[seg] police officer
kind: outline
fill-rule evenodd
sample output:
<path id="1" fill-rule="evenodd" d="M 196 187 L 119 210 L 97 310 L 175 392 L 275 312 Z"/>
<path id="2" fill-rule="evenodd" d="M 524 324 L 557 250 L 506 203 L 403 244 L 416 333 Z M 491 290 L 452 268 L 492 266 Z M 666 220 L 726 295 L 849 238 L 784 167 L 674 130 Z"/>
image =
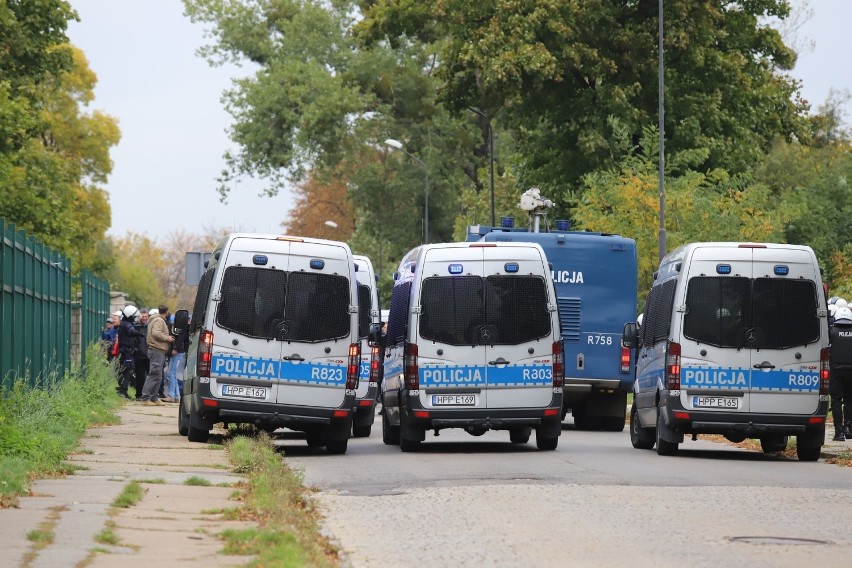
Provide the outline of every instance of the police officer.
<path id="1" fill-rule="evenodd" d="M 834 441 L 844 441 L 847 436 L 852 436 L 852 389 L 852 310 L 846 306 L 836 309 L 834 322 L 829 331 L 831 349 L 830 354 L 830 381 L 831 409 L 835 427 Z M 844 429 L 844 409 L 845 405 L 846 421 Z"/>
<path id="2" fill-rule="evenodd" d="M 115 389 L 120 395 L 128 399 L 132 398 L 128 395 L 128 388 L 134 379 L 135 355 L 137 348 L 137 340 L 139 333 L 134 324 L 135 318 L 139 315 L 139 311 L 135 306 L 129 305 L 122 310 L 122 317 L 117 336 L 119 347 L 119 386 Z"/>

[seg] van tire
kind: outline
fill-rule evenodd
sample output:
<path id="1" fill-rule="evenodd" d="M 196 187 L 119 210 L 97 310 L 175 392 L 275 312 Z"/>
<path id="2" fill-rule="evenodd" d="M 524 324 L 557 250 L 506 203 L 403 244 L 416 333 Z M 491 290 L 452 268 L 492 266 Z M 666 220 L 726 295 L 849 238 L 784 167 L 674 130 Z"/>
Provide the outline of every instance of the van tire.
<path id="1" fill-rule="evenodd" d="M 774 453 L 784 451 L 788 444 L 788 435 L 775 434 L 761 437 L 760 440 L 761 447 L 764 453 Z"/>
<path id="2" fill-rule="evenodd" d="M 384 444 L 389 445 L 400 445 L 400 427 L 391 425 L 389 420 L 387 417 L 385 409 L 382 410 L 382 439 Z"/>
<path id="3" fill-rule="evenodd" d="M 526 444 L 529 440 L 531 433 L 531 427 L 522 427 L 510 429 L 509 434 L 510 439 L 511 443 L 516 444 Z"/>
<path id="4" fill-rule="evenodd" d="M 800 446 L 797 439 L 797 456 L 800 461 L 810 461 L 808 462 L 818 461 L 821 451 L 821 446 Z"/>
<path id="5" fill-rule="evenodd" d="M 178 422 L 178 432 L 180 436 L 187 436 L 189 432 L 189 415 L 186 411 L 185 413 L 183 397 L 181 396 L 179 403 Z"/>
<path id="6" fill-rule="evenodd" d="M 605 431 L 616 432 L 620 432 L 624 430 L 625 426 L 625 419 L 624 414 L 620 416 L 608 416 L 602 417 L 602 429 Z"/>
<path id="7" fill-rule="evenodd" d="M 656 439 L 655 441 L 657 454 L 663 456 L 673 456 L 677 454 L 679 444 L 665 440 L 661 437 L 661 433 L 669 429 L 664 423 L 662 413 L 658 411 L 656 434 Z"/>
<path id="8" fill-rule="evenodd" d="M 357 438 L 370 437 L 371 433 L 372 424 L 364 425 L 358 425 L 353 423 L 352 429 L 352 433 L 353 437 Z"/>
<path id="9" fill-rule="evenodd" d="M 539 450 L 546 451 L 552 451 L 557 448 L 559 439 L 558 436 L 552 437 L 543 437 L 536 434 L 536 445 Z"/>
<path id="10" fill-rule="evenodd" d="M 655 438 L 657 434 L 651 429 L 641 427 L 638 417 L 635 403 L 631 406 L 630 417 L 630 438 L 633 447 L 637 449 L 652 449 L 656 442 Z"/>
<path id="11" fill-rule="evenodd" d="M 328 455 L 341 455 L 346 453 L 348 445 L 348 438 L 340 440 L 328 440 L 326 444 L 326 451 Z"/>

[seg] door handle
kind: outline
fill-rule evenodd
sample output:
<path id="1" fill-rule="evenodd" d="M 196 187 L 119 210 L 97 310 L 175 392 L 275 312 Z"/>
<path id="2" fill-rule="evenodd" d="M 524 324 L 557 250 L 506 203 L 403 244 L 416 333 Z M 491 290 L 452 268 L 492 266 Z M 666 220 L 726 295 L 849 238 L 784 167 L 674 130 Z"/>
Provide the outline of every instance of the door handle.
<path id="1" fill-rule="evenodd" d="M 768 362 L 764 362 L 762 363 L 753 365 L 753 368 L 758 369 L 775 369 L 776 367 L 770 363 Z"/>
<path id="2" fill-rule="evenodd" d="M 501 357 L 497 359 L 498 360 L 488 362 L 489 365 L 507 365 L 511 363 Z"/>
<path id="3" fill-rule="evenodd" d="M 302 357 L 297 354 L 293 354 L 295 355 L 282 357 L 282 360 L 293 361 L 305 361 L 305 358 Z"/>

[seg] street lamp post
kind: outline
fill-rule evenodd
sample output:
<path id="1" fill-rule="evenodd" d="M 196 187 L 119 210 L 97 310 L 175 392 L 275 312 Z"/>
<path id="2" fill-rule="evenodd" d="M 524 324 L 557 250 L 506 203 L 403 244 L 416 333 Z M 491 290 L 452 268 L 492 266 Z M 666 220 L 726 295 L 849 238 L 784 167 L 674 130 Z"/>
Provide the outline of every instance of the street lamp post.
<path id="1" fill-rule="evenodd" d="M 664 176 L 665 163 L 664 152 L 664 87 L 663 36 L 663 0 L 658 0 L 658 90 L 658 104 L 659 156 L 659 225 L 658 248 L 659 259 L 662 260 L 666 254 L 666 250 L 665 207 Z"/>
<path id="2" fill-rule="evenodd" d="M 476 107 L 468 107 L 470 111 L 475 113 L 486 121 L 488 139 L 489 151 L 490 195 L 490 202 L 491 224 L 492 227 L 496 226 L 495 209 L 494 176 L 494 157 L 493 134 L 492 126 L 489 117 L 481 110 Z"/>
<path id="3" fill-rule="evenodd" d="M 389 147 L 403 152 L 417 163 L 424 169 L 425 177 L 424 206 L 424 222 L 425 244 L 429 244 L 429 171 L 427 166 L 422 160 L 405 150 L 403 143 L 395 139 L 386 139 L 385 144 Z"/>

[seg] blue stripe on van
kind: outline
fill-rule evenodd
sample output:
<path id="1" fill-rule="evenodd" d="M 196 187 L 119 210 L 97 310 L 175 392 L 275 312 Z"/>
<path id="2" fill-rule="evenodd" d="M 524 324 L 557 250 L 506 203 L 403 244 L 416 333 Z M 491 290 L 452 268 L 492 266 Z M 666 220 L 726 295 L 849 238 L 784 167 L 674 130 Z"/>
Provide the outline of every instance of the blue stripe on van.
<path id="1" fill-rule="evenodd" d="M 449 366 L 423 367 L 419 369 L 419 380 L 421 388 L 430 387 L 469 386 L 474 387 L 497 386 L 552 386 L 552 367 L 548 365 L 531 365 L 529 366 L 508 366 L 501 368 L 492 366 L 487 369 L 480 366 Z"/>
<path id="2" fill-rule="evenodd" d="M 681 389 L 693 388 L 710 389 L 730 389 L 756 392 L 817 392 L 819 388 L 819 371 L 785 370 L 781 369 L 765 371 L 740 368 L 730 368 L 684 367 L 681 371 Z"/>
<path id="3" fill-rule="evenodd" d="M 274 359 L 237 357 L 231 356 L 214 355 L 212 358 L 211 375 L 234 378 L 245 378 L 275 380 L 291 383 L 333 386 L 344 386 L 346 381 L 346 365 L 336 364 L 298 363 L 287 361 L 282 362 Z"/>

